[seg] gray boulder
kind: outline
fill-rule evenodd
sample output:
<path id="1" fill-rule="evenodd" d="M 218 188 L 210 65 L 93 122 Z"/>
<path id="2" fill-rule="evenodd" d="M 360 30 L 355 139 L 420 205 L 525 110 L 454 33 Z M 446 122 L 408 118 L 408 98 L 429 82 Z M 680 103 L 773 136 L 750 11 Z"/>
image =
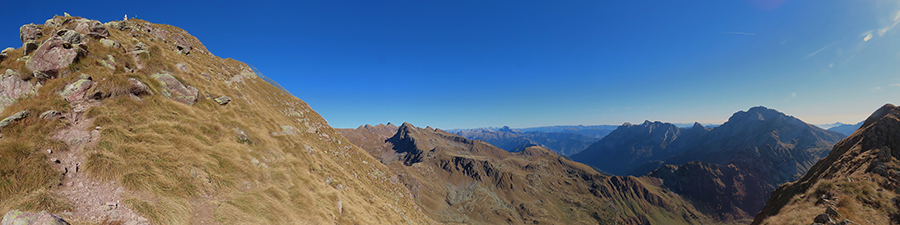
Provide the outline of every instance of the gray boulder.
<path id="1" fill-rule="evenodd" d="M 68 44 L 60 37 L 53 37 L 44 42 L 27 61 L 26 65 L 28 69 L 36 72 L 35 74 L 44 79 L 48 78 L 55 77 L 61 69 L 65 69 L 74 61 L 78 54 L 78 51 Z"/>
<path id="2" fill-rule="evenodd" d="M 196 88 L 189 86 L 184 85 L 174 77 L 167 73 L 158 74 L 160 73 L 151 75 L 151 78 L 156 79 L 163 88 L 162 94 L 167 97 L 179 102 L 189 105 L 194 104 L 198 98 L 199 92 Z"/>
<path id="3" fill-rule="evenodd" d="M 81 22 L 77 24 L 75 30 L 81 33 L 89 35 L 95 38 L 109 38 L 109 32 L 107 27 L 100 22 L 96 20 L 88 20 L 90 21 Z"/>
<path id="4" fill-rule="evenodd" d="M 130 93 L 135 95 L 137 96 L 146 95 L 150 93 L 150 91 L 149 87 L 138 79 L 136 78 L 128 78 L 128 81 L 130 85 L 129 90 Z"/>
<path id="5" fill-rule="evenodd" d="M 67 225 L 70 224 L 58 216 L 45 212 L 37 213 L 25 212 L 17 210 L 12 210 L 6 213 L 3 218 L 1 222 L 0 220 L 0 225 Z"/>
<path id="6" fill-rule="evenodd" d="M 92 78 L 88 75 L 82 74 L 80 78 L 74 82 L 67 85 L 64 90 L 59 93 L 59 95 L 65 98 L 69 102 L 73 102 L 85 99 L 87 91 L 93 84 Z"/>
<path id="7" fill-rule="evenodd" d="M 75 31 L 71 30 L 61 30 L 58 34 L 62 33 L 60 35 L 64 41 L 70 44 L 79 44 L 83 43 L 84 35 Z"/>
<path id="8" fill-rule="evenodd" d="M 121 46 L 120 42 L 114 40 L 108 39 L 101 39 L 100 42 L 103 45 L 110 48 L 120 48 Z"/>
<path id="9" fill-rule="evenodd" d="M 29 95 L 33 95 L 37 93 L 34 87 L 30 82 L 22 80 L 17 72 L 11 69 L 7 69 L 5 73 L 0 78 L 0 111 L 13 104 L 20 98 Z"/>
<path id="10" fill-rule="evenodd" d="M 32 23 L 33 24 L 27 24 L 20 27 L 20 40 L 24 43 L 28 41 L 33 41 L 42 37 L 41 28 L 41 27 Z"/>
<path id="11" fill-rule="evenodd" d="M 0 128 L 3 128 L 9 125 L 13 122 L 21 120 L 25 118 L 31 114 L 28 110 L 24 110 L 19 112 L 18 112 L 2 120 L 0 120 Z"/>

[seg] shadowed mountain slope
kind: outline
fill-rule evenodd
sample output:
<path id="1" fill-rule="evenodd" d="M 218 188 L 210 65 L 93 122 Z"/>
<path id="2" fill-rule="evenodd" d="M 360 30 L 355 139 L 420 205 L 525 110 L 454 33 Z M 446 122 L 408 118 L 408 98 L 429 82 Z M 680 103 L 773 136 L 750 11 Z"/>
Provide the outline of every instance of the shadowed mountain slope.
<path id="1" fill-rule="evenodd" d="M 865 120 L 861 127 L 848 137 L 837 143 L 827 156 L 813 165 L 803 177 L 795 182 L 783 185 L 773 192 L 766 206 L 755 218 L 753 224 L 808 224 L 815 220 L 826 221 L 825 217 L 832 221 L 848 220 L 861 224 L 900 224 L 900 201 L 898 197 L 900 177 L 897 172 L 900 168 L 900 107 L 887 104 L 877 110 Z"/>
<path id="2" fill-rule="evenodd" d="M 500 223 L 522 224 L 527 223 L 607 224 L 694 224 L 710 220 L 681 198 L 661 187 L 661 179 L 650 177 L 643 178 L 607 176 L 598 173 L 586 165 L 570 161 L 542 147 L 537 146 L 525 147 L 521 152 L 511 153 L 480 141 L 473 141 L 438 129 L 418 128 L 404 122 L 395 134 L 388 136 L 384 130 L 387 126 L 362 126 L 356 129 L 338 129 L 358 146 L 375 146 L 368 151 L 398 175 L 390 179 L 407 186 L 418 204 L 430 217 L 445 223 L 495 224 Z M 368 137 L 381 136 L 380 140 Z"/>
<path id="3" fill-rule="evenodd" d="M 426 224 L 434 222 L 419 210 L 404 186 L 388 179 L 394 175 L 387 167 L 378 163 L 365 151 L 351 144 L 305 103 L 258 77 L 248 65 L 235 60 L 215 57 L 194 37 L 177 27 L 134 19 L 104 23 L 67 15 L 54 17 L 41 24 L 24 25 L 20 31 L 24 47 L 4 49 L 0 55 L 2 117 L 7 119 L 0 122 L 0 214 L 14 209 L 51 212 L 74 224 Z"/>

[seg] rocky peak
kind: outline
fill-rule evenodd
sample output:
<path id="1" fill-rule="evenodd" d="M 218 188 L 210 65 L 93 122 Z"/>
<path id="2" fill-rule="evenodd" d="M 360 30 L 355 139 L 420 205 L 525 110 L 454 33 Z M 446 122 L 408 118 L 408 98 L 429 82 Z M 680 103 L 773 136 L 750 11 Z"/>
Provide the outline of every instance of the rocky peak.
<path id="1" fill-rule="evenodd" d="M 516 131 L 512 129 L 507 126 L 503 126 L 502 128 L 497 131 L 504 132 L 516 132 Z"/>
<path id="2" fill-rule="evenodd" d="M 692 129 L 704 129 L 704 130 L 706 129 L 703 125 L 698 122 L 695 122 L 691 128 Z"/>

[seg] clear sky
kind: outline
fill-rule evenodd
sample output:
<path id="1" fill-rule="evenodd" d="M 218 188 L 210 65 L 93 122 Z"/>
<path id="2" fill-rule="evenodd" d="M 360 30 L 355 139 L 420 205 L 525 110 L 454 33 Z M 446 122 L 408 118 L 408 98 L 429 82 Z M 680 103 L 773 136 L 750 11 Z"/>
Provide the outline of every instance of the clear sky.
<path id="1" fill-rule="evenodd" d="M 732 113 L 761 104 L 815 124 L 839 122 L 856 124 L 884 103 L 897 103 L 900 98 L 900 32 L 900 4 L 896 1 L 784 1 L 780 0 L 694 1 L 242 1 L 50 1 L 36 0 L 0 2 L 0 45 L 20 47 L 18 27 L 26 23 L 39 23 L 63 13 L 104 21 L 120 20 L 126 14 L 153 22 L 175 25 L 198 37 L 214 55 L 250 63 L 310 105 L 335 127 L 355 127 L 362 124 L 411 122 L 416 125 L 449 129 L 496 126 L 524 127 L 554 125 L 638 123 L 644 121 L 723 123 Z"/>

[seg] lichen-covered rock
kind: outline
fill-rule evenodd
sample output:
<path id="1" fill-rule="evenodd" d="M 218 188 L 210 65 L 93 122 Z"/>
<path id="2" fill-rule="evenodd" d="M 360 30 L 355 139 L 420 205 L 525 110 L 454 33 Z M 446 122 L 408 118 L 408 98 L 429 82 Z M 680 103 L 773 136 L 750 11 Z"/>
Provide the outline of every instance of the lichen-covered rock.
<path id="1" fill-rule="evenodd" d="M 39 118 L 46 120 L 53 120 L 62 118 L 62 113 L 58 111 L 54 110 L 49 110 L 40 114 Z"/>
<path id="2" fill-rule="evenodd" d="M 232 99 L 229 97 L 225 96 L 221 96 L 213 99 L 213 101 L 214 101 L 220 105 L 225 105 L 229 103 Z"/>
<path id="3" fill-rule="evenodd" d="M 137 96 L 146 95 L 150 93 L 149 87 L 137 78 L 128 78 L 128 81 L 130 85 L 129 90 L 130 93 Z"/>
<path id="4" fill-rule="evenodd" d="M 179 102 L 189 105 L 194 104 L 198 98 L 199 92 L 196 88 L 190 86 L 186 86 L 176 79 L 171 75 L 166 73 L 158 74 L 160 73 L 151 75 L 151 78 L 156 79 L 163 88 L 162 94 L 167 97 Z"/>
<path id="5" fill-rule="evenodd" d="M 120 48 L 121 46 L 120 42 L 114 40 L 108 39 L 101 39 L 99 42 L 103 45 L 110 48 Z"/>
<path id="6" fill-rule="evenodd" d="M 115 21 L 111 21 L 103 24 L 109 28 L 121 30 L 124 30 L 125 26 L 124 25 L 125 23 L 123 22 Z"/>
<path id="7" fill-rule="evenodd" d="M 83 43 L 84 35 L 75 31 L 71 30 L 62 30 L 59 32 L 63 34 L 61 35 L 60 35 L 64 41 L 70 44 L 79 44 Z"/>
<path id="8" fill-rule="evenodd" d="M 256 78 L 258 77 L 257 75 L 252 69 L 248 68 L 244 67 L 246 68 L 243 68 L 240 74 L 242 76 L 246 79 L 252 78 Z"/>
<path id="9" fill-rule="evenodd" d="M 42 44 L 27 61 L 26 65 L 28 69 L 43 74 L 42 76 L 55 77 L 61 69 L 67 68 L 75 59 L 78 53 L 72 46 L 68 44 L 60 37 L 52 37 Z M 40 78 L 48 78 L 46 77 L 37 77 Z"/>
<path id="10" fill-rule="evenodd" d="M 152 31 L 150 33 L 160 40 L 164 40 L 168 37 L 168 33 L 166 30 L 160 29 L 152 29 Z"/>
<path id="11" fill-rule="evenodd" d="M 11 210 L 5 214 L 3 218 L 0 222 L 0 225 L 68 225 L 69 223 L 57 216 L 46 212 L 36 213 L 25 212 L 18 210 Z"/>
<path id="12" fill-rule="evenodd" d="M 80 78 L 74 82 L 66 86 L 63 91 L 58 94 L 64 97 L 67 101 L 72 102 L 82 100 L 85 98 L 87 91 L 93 84 L 92 78 L 88 75 L 82 74 Z"/>
<path id="13" fill-rule="evenodd" d="M 21 120 L 25 118 L 31 114 L 28 110 L 24 110 L 19 112 L 18 112 L 2 120 L 0 120 L 0 128 L 3 128 L 9 125 L 13 122 Z"/>
<path id="14" fill-rule="evenodd" d="M 280 125 L 282 132 L 281 133 L 285 135 L 293 135 L 297 133 L 297 130 L 292 126 L 284 125 Z"/>
<path id="15" fill-rule="evenodd" d="M 77 24 L 75 30 L 81 33 L 89 35 L 96 38 L 108 38 L 109 34 L 107 27 L 98 21 L 94 20 L 90 20 L 82 22 Z"/>
<path id="16" fill-rule="evenodd" d="M 27 24 L 20 27 L 20 40 L 24 43 L 28 41 L 33 41 L 42 37 L 41 28 L 41 27 L 32 23 L 33 24 Z"/>
<path id="17" fill-rule="evenodd" d="M 107 59 L 103 60 L 100 61 L 102 66 L 106 67 L 112 70 L 115 70 L 116 65 L 116 61 L 114 57 L 111 55 L 107 55 Z"/>
<path id="18" fill-rule="evenodd" d="M 5 73 L 0 78 L 0 111 L 11 105 L 17 101 L 21 97 L 37 94 L 33 84 L 29 82 L 22 80 L 17 72 L 11 69 L 7 69 Z"/>

